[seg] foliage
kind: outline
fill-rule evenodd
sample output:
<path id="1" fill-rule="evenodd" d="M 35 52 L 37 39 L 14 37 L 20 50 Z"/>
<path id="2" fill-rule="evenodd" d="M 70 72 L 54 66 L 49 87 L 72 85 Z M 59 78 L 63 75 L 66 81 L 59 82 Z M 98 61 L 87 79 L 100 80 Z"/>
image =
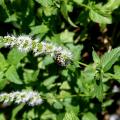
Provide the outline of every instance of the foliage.
<path id="1" fill-rule="evenodd" d="M 0 48 L 0 90 L 2 95 L 4 91 L 8 93 L 16 91 L 37 91 L 43 101 L 41 105 L 32 107 L 25 104 L 26 103 L 17 105 L 13 103 L 9 104 L 4 104 L 0 103 L 0 120 L 38 120 L 95 120 L 100 119 L 97 114 L 101 114 L 115 101 L 110 96 L 115 94 L 112 90 L 113 82 L 120 84 L 120 63 L 119 65 L 120 57 L 120 49 L 119 45 L 120 31 L 118 31 L 120 19 L 120 0 L 104 0 L 106 1 L 98 0 L 0 0 Z M 4 46 L 5 38 L 4 36 L 16 36 L 18 37 L 27 35 L 34 40 L 37 39 L 41 43 L 54 43 L 54 45 L 63 47 L 71 52 L 73 57 L 71 62 L 68 63 L 61 66 L 58 61 L 54 61 L 55 57 L 52 58 L 49 54 L 44 55 L 34 56 L 32 51 L 27 52 L 17 49 L 19 46 L 12 48 Z M 65 55 L 70 53 L 64 51 Z M 62 59 L 61 55 L 56 57 Z"/>

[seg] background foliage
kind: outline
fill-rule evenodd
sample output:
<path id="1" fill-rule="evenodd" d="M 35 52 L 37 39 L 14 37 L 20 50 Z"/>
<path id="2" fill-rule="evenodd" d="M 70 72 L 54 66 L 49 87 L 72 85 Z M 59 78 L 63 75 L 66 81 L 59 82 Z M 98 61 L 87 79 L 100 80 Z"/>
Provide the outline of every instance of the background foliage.
<path id="1" fill-rule="evenodd" d="M 32 53 L 27 53 L 29 54 L 19 52 L 16 48 L 10 50 L 9 48 L 4 48 L 1 44 L 0 55 L 0 91 L 3 92 L 3 91 L 8 92 L 26 89 L 27 90 L 33 90 L 38 91 L 44 100 L 43 104 L 41 106 L 33 107 L 29 107 L 26 105 L 16 105 L 14 104 L 6 106 L 0 105 L 0 120 L 40 120 L 96 120 L 100 119 L 101 120 L 102 112 L 109 111 L 108 109 L 111 104 L 116 102 L 116 95 L 119 96 L 119 91 L 115 92 L 113 88 L 116 86 L 119 88 L 120 84 L 120 60 L 119 58 L 120 54 L 119 41 L 120 37 L 120 33 L 119 29 L 120 25 L 120 0 L 73 0 L 0 0 L 0 35 L 3 36 L 8 34 L 17 35 L 26 34 L 40 39 L 40 41 L 51 41 L 59 45 L 64 46 L 68 48 L 72 51 L 73 55 L 73 62 L 66 67 L 62 67 L 57 64 L 50 56 L 34 57 Z M 116 48 L 114 49 L 111 52 L 111 48 Z M 117 96 L 117 101 L 119 98 Z"/>

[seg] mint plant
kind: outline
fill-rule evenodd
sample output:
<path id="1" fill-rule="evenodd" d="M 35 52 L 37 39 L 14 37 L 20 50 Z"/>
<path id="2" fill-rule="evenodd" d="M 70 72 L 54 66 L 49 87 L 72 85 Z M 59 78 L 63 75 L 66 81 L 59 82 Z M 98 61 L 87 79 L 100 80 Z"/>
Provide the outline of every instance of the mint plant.
<path id="1" fill-rule="evenodd" d="M 110 117 L 115 114 L 119 116 L 117 111 L 119 107 L 120 85 L 120 67 L 119 63 L 120 59 L 120 41 L 119 43 L 120 36 L 119 27 L 120 19 L 119 21 L 120 12 L 120 0 L 107 0 L 103 1 L 97 0 L 34 0 L 1 0 L 0 3 L 0 76 L 0 120 L 67 120 L 101 120 L 105 118 L 106 114 Z M 119 106 L 114 108 L 115 104 Z"/>

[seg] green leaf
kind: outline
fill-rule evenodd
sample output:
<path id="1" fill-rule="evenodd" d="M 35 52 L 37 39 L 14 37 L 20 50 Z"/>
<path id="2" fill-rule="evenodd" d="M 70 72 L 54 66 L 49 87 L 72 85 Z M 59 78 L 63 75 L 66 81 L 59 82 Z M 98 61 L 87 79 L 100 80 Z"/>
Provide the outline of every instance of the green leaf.
<path id="1" fill-rule="evenodd" d="M 46 66 L 52 64 L 54 61 L 51 56 L 46 56 L 43 60 L 43 64 Z"/>
<path id="2" fill-rule="evenodd" d="M 102 56 L 101 61 L 102 67 L 104 72 L 108 71 L 112 66 L 118 59 L 120 56 L 120 47 L 116 48 L 112 50 L 111 51 L 106 53 Z"/>
<path id="3" fill-rule="evenodd" d="M 4 0 L 1 0 L 0 3 L 0 5 L 5 5 L 5 4 Z"/>
<path id="4" fill-rule="evenodd" d="M 4 77 L 4 72 L 0 72 L 0 90 L 1 90 L 6 86 L 7 82 L 6 78 L 5 80 Z"/>
<path id="5" fill-rule="evenodd" d="M 120 75 L 120 66 L 116 65 L 114 67 L 114 71 L 115 75 Z"/>
<path id="6" fill-rule="evenodd" d="M 102 81 L 98 80 L 100 81 L 96 80 L 96 82 L 101 82 L 99 84 L 95 83 L 94 89 L 95 87 L 94 91 L 95 97 L 99 99 L 98 100 L 102 102 L 103 100 L 103 85 Z"/>
<path id="7" fill-rule="evenodd" d="M 67 112 L 69 112 L 73 111 L 76 115 L 79 114 L 80 110 L 80 109 L 79 105 L 75 106 L 77 105 L 71 105 L 71 100 L 68 98 L 64 100 L 64 105 Z"/>
<path id="8" fill-rule="evenodd" d="M 8 83 L 9 82 L 5 79 L 0 79 L 0 90 L 2 90 Z"/>
<path id="9" fill-rule="evenodd" d="M 60 97 L 63 98 L 67 98 L 71 97 L 71 93 L 64 90 L 61 90 L 60 93 Z"/>
<path id="10" fill-rule="evenodd" d="M 53 0 L 34 0 L 43 6 L 45 7 L 53 5 Z"/>
<path id="11" fill-rule="evenodd" d="M 6 120 L 6 119 L 4 115 L 5 114 L 0 113 L 0 120 Z"/>
<path id="12" fill-rule="evenodd" d="M 56 120 L 56 114 L 55 114 L 51 111 L 48 109 L 46 109 L 42 114 L 40 118 L 40 120 Z"/>
<path id="13" fill-rule="evenodd" d="M 90 10 L 89 15 L 92 21 L 103 24 L 111 24 L 112 23 L 112 19 L 111 16 L 109 16 L 103 15 L 94 10 Z"/>
<path id="14" fill-rule="evenodd" d="M 35 70 L 25 69 L 23 74 L 25 83 L 35 82 L 37 79 L 38 73 L 39 75 L 39 70 L 33 71 Z"/>
<path id="15" fill-rule="evenodd" d="M 104 77 L 103 81 L 105 82 L 111 79 L 118 80 L 116 81 L 120 82 L 120 72 L 118 73 L 113 74 L 109 73 L 104 73 Z"/>
<path id="16" fill-rule="evenodd" d="M 120 6 L 120 0 L 108 0 L 107 4 L 104 5 L 104 7 L 112 11 L 116 9 Z"/>
<path id="17" fill-rule="evenodd" d="M 68 82 L 66 81 L 65 81 L 61 84 L 60 89 L 62 89 L 66 90 L 70 89 L 70 86 Z"/>
<path id="18" fill-rule="evenodd" d="M 7 62 L 1 52 L 0 54 L 0 71 L 2 71 L 6 70 L 7 66 L 8 68 L 8 63 Z"/>
<path id="19" fill-rule="evenodd" d="M 96 63 L 100 63 L 100 59 L 96 52 L 93 50 L 92 54 L 94 62 Z"/>
<path id="20" fill-rule="evenodd" d="M 68 32 L 70 31 L 66 30 L 60 34 L 60 38 L 63 43 L 66 43 L 73 42 L 74 33 L 72 32 Z"/>
<path id="21" fill-rule="evenodd" d="M 0 81 L 4 76 L 4 72 L 0 72 Z"/>
<path id="22" fill-rule="evenodd" d="M 56 15 L 57 13 L 57 8 L 56 8 L 52 6 L 47 6 L 49 7 L 44 7 L 43 10 L 45 15 L 48 16 Z"/>
<path id="23" fill-rule="evenodd" d="M 94 82 L 95 82 L 95 78 L 96 70 L 93 66 L 94 65 L 89 65 L 83 70 L 85 71 L 81 71 L 80 79 L 79 77 L 77 82 L 79 89 L 80 87 L 80 91 L 82 91 L 85 95 L 94 97 L 94 94 L 93 94 L 95 90 L 94 91 L 95 87 Z"/>
<path id="24" fill-rule="evenodd" d="M 48 86 L 49 86 L 55 82 L 55 80 L 59 77 L 55 75 L 56 76 L 52 76 L 44 80 L 43 85 Z"/>
<path id="25" fill-rule="evenodd" d="M 110 100 L 112 99 L 105 101 L 102 105 L 102 107 L 107 107 L 111 105 L 114 101 L 115 100 Z"/>
<path id="26" fill-rule="evenodd" d="M 11 120 L 16 120 L 16 118 L 15 118 L 18 113 L 24 106 L 24 104 L 22 104 L 18 106 L 13 110 L 11 116 L 12 114 Z"/>
<path id="27" fill-rule="evenodd" d="M 4 46 L 3 37 L 0 36 L 0 48 L 2 48 Z"/>
<path id="28" fill-rule="evenodd" d="M 13 48 L 9 53 L 7 57 L 7 59 L 9 63 L 9 64 L 14 65 L 16 66 L 20 61 L 21 60 L 26 56 L 26 53 L 22 52 L 20 52 L 17 48 Z"/>
<path id="29" fill-rule="evenodd" d="M 120 66 L 116 65 L 114 67 L 114 74 L 111 74 L 113 75 L 109 77 L 111 77 L 119 82 L 120 82 Z"/>
<path id="30" fill-rule="evenodd" d="M 37 116 L 38 119 L 37 113 L 36 115 L 34 109 L 29 109 L 29 111 L 24 112 L 23 119 L 24 120 L 35 120 Z"/>
<path id="31" fill-rule="evenodd" d="M 72 0 L 79 5 L 81 5 L 81 2 L 82 4 L 84 0 Z"/>
<path id="32" fill-rule="evenodd" d="M 29 33 L 33 35 L 42 34 L 46 34 L 47 33 L 49 29 L 46 25 L 42 24 L 43 25 L 39 25 L 37 26 L 31 27 L 31 33 Z"/>
<path id="33" fill-rule="evenodd" d="M 91 5 L 91 9 L 90 10 L 89 15 L 92 21 L 102 24 L 111 24 L 112 23 L 112 19 L 111 12 L 103 7 L 101 4 L 99 4 L 93 5 L 95 4 Z"/>
<path id="34" fill-rule="evenodd" d="M 61 113 L 57 114 L 57 118 L 55 119 L 59 120 L 63 120 L 64 116 L 64 113 L 60 112 Z"/>
<path id="35" fill-rule="evenodd" d="M 62 0 L 61 8 L 61 12 L 64 18 L 68 21 L 70 25 L 74 27 L 79 27 L 75 25 L 71 20 L 68 14 L 67 5 L 67 3 L 63 1 Z"/>
<path id="36" fill-rule="evenodd" d="M 5 72 L 6 77 L 9 81 L 14 83 L 17 84 L 22 84 L 22 81 L 21 81 L 17 72 L 15 66 L 10 66 L 6 73 Z"/>
<path id="37" fill-rule="evenodd" d="M 62 109 L 63 107 L 62 102 L 58 101 L 55 101 L 55 103 L 53 105 L 55 109 Z"/>
<path id="38" fill-rule="evenodd" d="M 85 113 L 82 118 L 82 120 L 97 120 L 96 116 L 92 113 L 90 112 L 86 113 Z"/>
<path id="39" fill-rule="evenodd" d="M 78 120 L 80 119 L 76 116 L 78 115 L 74 115 L 76 114 L 72 111 L 65 113 L 65 115 L 63 119 L 64 120 Z M 92 119 L 91 118 L 91 120 L 92 120 Z"/>
<path id="40" fill-rule="evenodd" d="M 4 21 L 7 22 L 13 22 L 17 21 L 17 15 L 15 13 L 11 15 Z"/>
<path id="41" fill-rule="evenodd" d="M 72 53 L 73 55 L 73 61 L 75 61 L 75 62 L 80 60 L 81 59 L 80 56 L 81 52 L 83 48 L 83 45 L 79 45 L 67 44 L 67 45 Z"/>

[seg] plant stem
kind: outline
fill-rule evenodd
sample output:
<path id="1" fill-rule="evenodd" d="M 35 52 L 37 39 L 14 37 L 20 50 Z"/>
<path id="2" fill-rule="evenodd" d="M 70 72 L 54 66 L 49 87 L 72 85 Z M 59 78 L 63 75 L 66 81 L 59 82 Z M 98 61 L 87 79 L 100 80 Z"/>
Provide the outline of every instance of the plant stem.
<path id="1" fill-rule="evenodd" d="M 87 67 L 88 65 L 84 63 L 80 62 L 79 63 L 79 64 L 84 66 Z"/>
<path id="2" fill-rule="evenodd" d="M 56 99 L 54 98 L 59 99 L 64 99 L 68 98 L 81 97 L 89 97 L 89 95 L 81 94 L 73 94 L 75 95 L 63 96 L 59 95 L 55 95 L 52 97 L 47 97 L 43 95 L 43 97 L 41 94 L 43 100 L 44 99 L 49 99 L 47 98 L 52 99 Z"/>
<path id="3" fill-rule="evenodd" d="M 90 10 L 91 8 L 87 5 L 80 3 L 79 4 L 79 5 L 86 8 Z"/>

